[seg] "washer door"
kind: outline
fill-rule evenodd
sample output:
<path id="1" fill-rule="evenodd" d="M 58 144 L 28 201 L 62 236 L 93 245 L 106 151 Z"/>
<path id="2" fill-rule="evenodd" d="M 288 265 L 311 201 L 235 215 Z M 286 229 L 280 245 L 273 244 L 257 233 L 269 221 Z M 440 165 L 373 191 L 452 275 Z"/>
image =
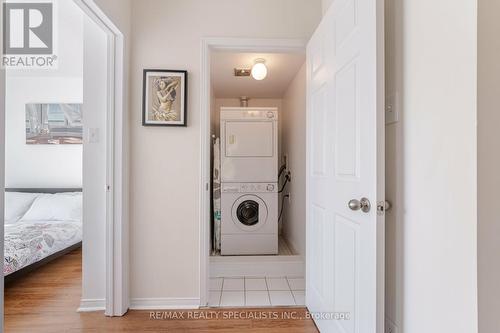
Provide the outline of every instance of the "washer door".
<path id="1" fill-rule="evenodd" d="M 243 195 L 237 199 L 233 205 L 232 210 L 232 215 L 233 221 L 237 227 L 245 231 L 255 231 L 259 229 L 264 226 L 267 220 L 268 214 L 268 209 L 264 201 L 260 198 L 254 195 Z"/>

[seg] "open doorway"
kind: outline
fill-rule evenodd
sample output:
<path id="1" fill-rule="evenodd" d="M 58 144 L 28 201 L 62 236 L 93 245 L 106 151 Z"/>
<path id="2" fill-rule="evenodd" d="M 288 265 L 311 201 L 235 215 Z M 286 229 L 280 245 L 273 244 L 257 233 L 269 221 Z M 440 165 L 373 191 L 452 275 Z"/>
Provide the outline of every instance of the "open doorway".
<path id="1" fill-rule="evenodd" d="M 27 297 L 34 299 L 40 298 L 36 291 L 45 289 L 50 291 L 44 301 L 34 302 L 32 312 L 37 312 L 36 307 L 43 308 L 48 299 L 58 299 L 58 292 L 65 292 L 76 299 L 80 299 L 82 274 L 82 245 L 84 229 L 83 207 L 84 203 L 83 193 L 84 117 L 84 15 L 74 2 L 62 2 L 55 11 L 60 27 L 57 67 L 49 69 L 15 68 L 6 71 L 5 196 L 4 255 L 5 301 L 6 325 L 12 324 L 8 313 L 20 312 L 19 305 Z M 47 288 L 52 284 L 58 287 Z"/>
<path id="2" fill-rule="evenodd" d="M 305 146 L 306 90 L 305 52 L 295 52 L 251 52 L 213 51 L 211 55 L 211 83 L 212 91 L 211 124 L 212 148 L 211 153 L 213 181 L 212 192 L 211 255 L 209 265 L 209 306 L 305 306 Z M 257 63 L 263 64 L 267 72 L 265 79 L 255 78 L 251 68 Z"/>
<path id="3" fill-rule="evenodd" d="M 21 328 L 33 323 L 26 315 L 21 322 L 11 315 L 20 312 L 19 306 L 27 299 L 38 300 L 22 307 L 27 316 L 45 311 L 48 305 L 63 316 L 76 316 L 77 311 L 100 311 L 109 310 L 107 314 L 113 314 L 113 293 L 107 291 L 115 285 L 108 282 L 109 262 L 114 263 L 112 238 L 108 231 L 114 222 L 114 181 L 114 172 L 121 169 L 121 163 L 114 164 L 114 129 L 121 131 L 115 124 L 115 90 L 122 87 L 122 82 L 115 83 L 115 62 L 121 60 L 115 56 L 115 38 L 102 22 L 90 15 L 95 8 L 88 7 L 85 2 L 64 1 L 53 7 L 57 31 L 57 66 L 48 69 L 14 68 L 6 70 L 6 166 L 5 255 L 4 262 L 6 327 Z M 41 289 L 49 292 L 40 294 Z"/>

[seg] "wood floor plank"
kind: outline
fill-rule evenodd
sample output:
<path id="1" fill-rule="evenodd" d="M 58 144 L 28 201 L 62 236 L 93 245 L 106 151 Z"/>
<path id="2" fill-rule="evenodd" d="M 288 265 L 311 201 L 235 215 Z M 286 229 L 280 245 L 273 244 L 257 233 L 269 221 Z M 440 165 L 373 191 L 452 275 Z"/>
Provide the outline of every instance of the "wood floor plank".
<path id="1" fill-rule="evenodd" d="M 215 332 L 221 333 L 246 332 L 262 333 L 266 332 L 287 333 L 318 332 L 312 320 L 305 318 L 306 309 L 300 308 L 214 309 L 202 309 L 194 311 L 185 310 L 175 311 L 158 311 L 163 315 L 153 319 L 150 311 L 130 311 L 123 317 L 105 317 L 102 312 L 86 313 L 76 313 L 81 296 L 81 249 L 78 249 L 5 286 L 5 332 L 38 333 L 117 332 L 186 332 L 208 333 Z M 273 319 L 261 319 L 263 314 L 273 314 Z M 184 319 L 172 319 L 174 314 L 183 314 Z M 295 319 L 287 318 L 293 312 Z M 195 315 L 204 319 L 193 319 Z"/>

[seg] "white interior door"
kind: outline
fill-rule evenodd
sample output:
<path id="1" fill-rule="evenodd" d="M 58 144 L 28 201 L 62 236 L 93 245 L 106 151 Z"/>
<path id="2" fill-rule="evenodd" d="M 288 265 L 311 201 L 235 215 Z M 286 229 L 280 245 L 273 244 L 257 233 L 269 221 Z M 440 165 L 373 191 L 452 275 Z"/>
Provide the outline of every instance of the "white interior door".
<path id="1" fill-rule="evenodd" d="M 334 0 L 307 46 L 307 129 L 308 133 L 307 154 L 307 272 L 306 303 L 321 332 L 364 333 L 383 332 L 384 302 L 384 212 L 377 212 L 377 202 L 384 202 L 384 119 L 383 40 L 383 0 Z M 372 203 L 369 209 L 359 207 L 364 201 Z"/>

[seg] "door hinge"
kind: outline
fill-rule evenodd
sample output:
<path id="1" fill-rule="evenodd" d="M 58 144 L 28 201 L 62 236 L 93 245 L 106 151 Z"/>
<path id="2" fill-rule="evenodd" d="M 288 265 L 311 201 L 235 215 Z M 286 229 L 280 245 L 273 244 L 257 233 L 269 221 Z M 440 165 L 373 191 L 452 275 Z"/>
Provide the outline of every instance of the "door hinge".
<path id="1" fill-rule="evenodd" d="M 209 184 L 207 181 L 206 186 L 206 191 L 210 190 L 209 189 Z"/>
<path id="2" fill-rule="evenodd" d="M 385 201 L 379 201 L 377 204 L 377 214 L 379 215 L 383 215 L 392 208 L 392 204 L 388 201 L 387 200 Z"/>

